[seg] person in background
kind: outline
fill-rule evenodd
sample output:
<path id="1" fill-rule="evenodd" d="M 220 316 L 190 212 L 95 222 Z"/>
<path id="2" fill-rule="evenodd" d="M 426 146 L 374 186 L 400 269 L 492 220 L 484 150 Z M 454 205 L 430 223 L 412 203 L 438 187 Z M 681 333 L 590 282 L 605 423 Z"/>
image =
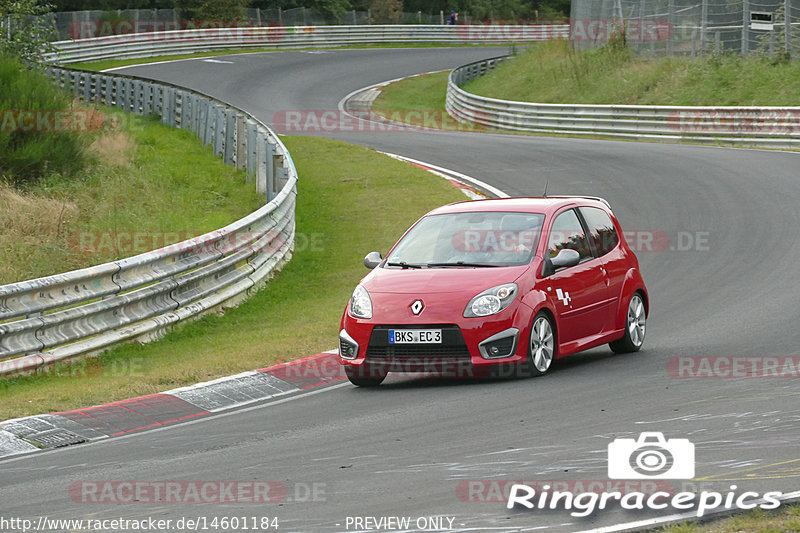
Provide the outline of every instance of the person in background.
<path id="1" fill-rule="evenodd" d="M 458 13 L 453 10 L 452 9 L 448 18 L 447 23 L 449 25 L 456 25 L 458 20 Z"/>

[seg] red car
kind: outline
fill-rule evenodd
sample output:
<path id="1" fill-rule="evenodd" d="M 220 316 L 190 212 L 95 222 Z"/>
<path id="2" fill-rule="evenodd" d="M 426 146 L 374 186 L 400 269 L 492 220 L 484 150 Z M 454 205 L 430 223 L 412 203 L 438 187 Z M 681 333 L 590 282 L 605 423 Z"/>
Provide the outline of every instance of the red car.
<path id="1" fill-rule="evenodd" d="M 649 304 L 647 291 L 635 256 L 623 238 L 622 228 L 604 199 L 586 197 L 549 197 L 541 198 L 511 198 L 461 202 L 440 207 L 423 216 L 399 240 L 384 259 L 378 252 L 369 253 L 363 261 L 372 271 L 357 285 L 342 317 L 339 338 L 339 358 L 351 382 L 360 386 L 378 386 L 390 371 L 455 373 L 461 376 L 478 375 L 494 367 L 521 369 L 532 375 L 544 375 L 556 359 L 606 343 L 617 353 L 638 351 L 642 347 Z"/>

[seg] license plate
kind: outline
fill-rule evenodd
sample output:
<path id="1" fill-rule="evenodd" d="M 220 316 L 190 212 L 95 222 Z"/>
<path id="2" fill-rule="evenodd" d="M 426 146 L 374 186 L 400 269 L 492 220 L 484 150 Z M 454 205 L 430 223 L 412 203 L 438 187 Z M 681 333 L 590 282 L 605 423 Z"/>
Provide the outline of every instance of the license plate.
<path id="1" fill-rule="evenodd" d="M 389 344 L 440 344 L 442 341 L 442 337 L 441 330 L 424 330 L 417 329 L 413 330 L 389 330 Z"/>

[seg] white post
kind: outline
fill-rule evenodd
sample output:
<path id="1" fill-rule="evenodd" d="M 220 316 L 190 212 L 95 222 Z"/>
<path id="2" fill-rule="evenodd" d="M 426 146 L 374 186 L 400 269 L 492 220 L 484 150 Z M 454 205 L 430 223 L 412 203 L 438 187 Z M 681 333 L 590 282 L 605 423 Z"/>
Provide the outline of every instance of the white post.
<path id="1" fill-rule="evenodd" d="M 742 55 L 748 54 L 749 50 L 749 45 L 748 41 L 749 37 L 749 16 L 750 18 L 749 0 L 743 0 L 742 31 L 742 42 L 741 51 Z"/>
<path id="2" fill-rule="evenodd" d="M 702 54 L 705 52 L 706 48 L 707 22 L 708 20 L 708 5 L 707 0 L 703 0 L 701 10 L 701 26 L 700 49 L 700 53 Z"/>
<path id="3" fill-rule="evenodd" d="M 785 27 L 785 49 L 787 57 L 791 57 L 792 48 L 791 45 L 791 17 L 792 11 L 791 0 L 785 0 L 784 7 L 785 15 L 785 19 L 784 23 Z"/>

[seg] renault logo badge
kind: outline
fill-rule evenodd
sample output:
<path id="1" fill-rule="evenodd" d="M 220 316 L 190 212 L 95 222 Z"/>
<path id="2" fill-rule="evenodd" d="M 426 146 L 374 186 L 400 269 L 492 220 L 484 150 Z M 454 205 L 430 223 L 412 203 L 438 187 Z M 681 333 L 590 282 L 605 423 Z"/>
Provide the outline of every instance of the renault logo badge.
<path id="1" fill-rule="evenodd" d="M 424 308 L 423 304 L 421 300 L 416 300 L 411 306 L 411 310 L 414 315 L 419 315 L 423 309 Z"/>

